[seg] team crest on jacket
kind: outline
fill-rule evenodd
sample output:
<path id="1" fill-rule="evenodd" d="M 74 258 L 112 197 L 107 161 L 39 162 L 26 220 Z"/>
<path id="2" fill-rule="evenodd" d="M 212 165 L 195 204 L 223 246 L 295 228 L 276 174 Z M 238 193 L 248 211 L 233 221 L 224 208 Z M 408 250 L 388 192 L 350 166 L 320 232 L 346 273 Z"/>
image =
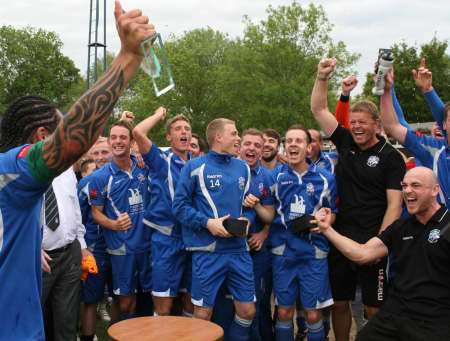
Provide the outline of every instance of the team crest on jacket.
<path id="1" fill-rule="evenodd" d="M 370 167 L 376 167 L 378 165 L 379 161 L 379 157 L 377 156 L 370 156 L 367 161 L 367 165 Z"/>
<path id="2" fill-rule="evenodd" d="M 242 191 L 245 187 L 245 178 L 241 176 L 241 178 L 240 176 L 238 180 L 239 184 L 239 187 Z"/>
<path id="3" fill-rule="evenodd" d="M 307 182 L 306 189 L 306 190 L 309 195 L 313 195 L 315 191 L 314 185 L 310 182 L 308 184 Z"/>
<path id="4" fill-rule="evenodd" d="M 434 229 L 430 231 L 428 238 L 428 242 L 432 244 L 436 243 L 439 240 L 440 236 L 440 230 L 438 229 Z"/>

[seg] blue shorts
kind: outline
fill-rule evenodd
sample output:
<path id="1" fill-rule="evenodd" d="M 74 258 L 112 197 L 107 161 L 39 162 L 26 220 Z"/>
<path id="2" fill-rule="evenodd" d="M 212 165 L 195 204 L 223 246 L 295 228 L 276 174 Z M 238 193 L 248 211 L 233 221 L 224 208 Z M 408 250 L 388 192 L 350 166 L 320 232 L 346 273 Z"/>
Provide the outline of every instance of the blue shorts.
<path id="1" fill-rule="evenodd" d="M 256 298 L 255 295 L 253 269 L 252 259 L 247 252 L 233 254 L 204 252 L 193 252 L 192 257 L 192 303 L 197 306 L 206 307 L 213 307 L 216 297 L 218 291 L 224 281 L 229 291 L 235 300 L 241 302 L 255 302 Z"/>
<path id="2" fill-rule="evenodd" d="M 181 239 L 163 235 L 158 232 L 154 232 L 152 236 L 152 257 L 153 261 L 152 268 L 153 286 L 152 291 L 152 295 L 158 297 L 176 297 L 179 291 L 186 292 L 190 292 L 191 280 L 192 275 L 191 266 L 190 253 L 184 250 L 184 245 Z"/>
<path id="3" fill-rule="evenodd" d="M 113 287 L 114 294 L 124 296 L 134 295 L 137 289 L 139 281 L 139 286 L 143 292 L 149 292 L 152 288 L 151 255 L 150 251 L 142 253 L 125 255 L 110 255 L 112 267 Z"/>
<path id="4" fill-rule="evenodd" d="M 327 258 L 319 259 L 297 259 L 283 256 L 273 255 L 273 284 L 275 297 L 277 305 L 288 307 L 294 306 L 297 298 L 300 297 L 303 307 L 308 310 L 324 308 L 333 304 L 329 279 Z"/>
<path id="5" fill-rule="evenodd" d="M 112 296 L 112 277 L 110 255 L 108 254 L 98 254 L 94 252 L 93 254 L 98 268 L 98 273 L 94 275 L 95 274 L 88 274 L 86 281 L 82 281 L 82 301 L 87 304 L 94 304 L 98 303 L 103 299 L 105 292 L 105 285 L 107 285 L 109 291 Z"/>

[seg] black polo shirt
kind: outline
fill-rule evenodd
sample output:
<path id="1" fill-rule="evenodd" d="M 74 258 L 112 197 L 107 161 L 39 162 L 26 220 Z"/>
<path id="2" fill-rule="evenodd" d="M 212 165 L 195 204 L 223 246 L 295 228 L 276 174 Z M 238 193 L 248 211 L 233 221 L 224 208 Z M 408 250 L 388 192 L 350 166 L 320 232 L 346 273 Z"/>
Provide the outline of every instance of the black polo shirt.
<path id="1" fill-rule="evenodd" d="M 397 272 L 387 301 L 382 309 L 397 314 L 403 314 L 411 318 L 429 321 L 445 321 L 450 324 L 450 227 L 450 213 L 446 207 L 442 206 L 425 225 L 418 222 L 414 216 L 406 219 L 398 220 L 383 232 L 379 237 L 396 259 Z"/>
<path id="2" fill-rule="evenodd" d="M 381 136 L 378 136 L 379 142 L 367 150 L 361 150 L 354 141 L 352 136 L 348 130 L 338 125 L 330 138 L 337 148 L 339 155 L 336 171 L 336 178 L 338 194 L 338 211 L 336 223 L 336 229 L 345 236 L 362 243 L 377 235 L 382 223 L 387 206 L 386 189 L 401 190 L 401 185 L 406 169 L 404 161 L 399 152 Z"/>

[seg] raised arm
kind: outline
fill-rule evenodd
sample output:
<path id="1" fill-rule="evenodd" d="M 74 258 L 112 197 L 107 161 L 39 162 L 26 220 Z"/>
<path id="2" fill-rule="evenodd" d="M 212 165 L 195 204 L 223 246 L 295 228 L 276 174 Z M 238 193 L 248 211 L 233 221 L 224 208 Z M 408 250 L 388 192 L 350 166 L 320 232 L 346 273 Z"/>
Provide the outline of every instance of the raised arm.
<path id="1" fill-rule="evenodd" d="M 327 102 L 328 84 L 328 80 L 336 65 L 336 59 L 332 58 L 333 59 L 324 59 L 319 62 L 317 75 L 311 98 L 311 109 L 317 122 L 326 135 L 329 136 L 334 132 L 338 124 L 335 116 L 329 111 Z"/>
<path id="2" fill-rule="evenodd" d="M 420 90 L 423 94 L 431 110 L 433 117 L 438 124 L 441 130 L 443 130 L 444 104 L 435 90 L 432 85 L 432 73 L 426 66 L 426 62 L 425 58 L 422 58 L 418 70 L 412 70 L 413 77 L 416 85 Z"/>
<path id="3" fill-rule="evenodd" d="M 342 90 L 340 98 L 337 103 L 335 112 L 336 118 L 339 124 L 345 128 L 349 129 L 349 121 L 350 99 L 350 95 L 351 91 L 355 88 L 358 83 L 356 76 L 352 75 L 345 77 L 342 81 L 341 86 Z"/>
<path id="4" fill-rule="evenodd" d="M 331 223 L 332 214 L 330 209 L 326 208 L 323 208 L 317 212 L 315 216 L 318 224 L 316 231 L 321 233 L 347 258 L 359 264 L 363 264 L 370 263 L 378 259 L 385 257 L 388 253 L 388 249 L 384 243 L 377 237 L 372 238 L 364 244 L 360 244 L 340 234 L 332 228 Z"/>
<path id="5" fill-rule="evenodd" d="M 140 43 L 146 38 L 155 33 L 154 26 L 149 23 L 148 17 L 142 15 L 141 10 L 134 10 L 124 13 L 119 2 L 116 0 L 114 12 L 118 31 L 121 42 L 121 47 L 120 51 L 103 77 L 73 105 L 58 126 L 53 134 L 43 144 L 43 159 L 49 169 L 58 174 L 65 170 L 83 155 L 97 139 L 103 128 L 117 101 L 131 78 L 137 70 L 142 60 L 140 49 Z"/>
<path id="6" fill-rule="evenodd" d="M 393 105 L 393 101 L 391 92 L 391 88 L 393 84 L 393 74 L 392 69 L 386 76 L 385 89 L 383 94 L 380 99 L 380 114 L 382 123 L 385 130 L 387 134 L 398 141 L 403 144 L 406 138 L 407 128 L 401 125 L 395 112 Z"/>
<path id="7" fill-rule="evenodd" d="M 139 150 L 141 154 L 147 154 L 150 150 L 152 146 L 152 142 L 148 135 L 149 132 L 156 124 L 164 119 L 166 115 L 166 109 L 160 106 L 154 113 L 154 114 L 148 117 L 139 123 L 133 130 L 133 136 L 138 146 Z"/>

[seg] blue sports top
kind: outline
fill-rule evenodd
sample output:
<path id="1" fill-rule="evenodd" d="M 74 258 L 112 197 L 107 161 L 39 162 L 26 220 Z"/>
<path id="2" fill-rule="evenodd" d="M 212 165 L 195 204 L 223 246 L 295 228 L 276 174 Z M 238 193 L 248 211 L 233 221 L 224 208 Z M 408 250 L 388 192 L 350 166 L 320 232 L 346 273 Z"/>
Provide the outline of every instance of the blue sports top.
<path id="1" fill-rule="evenodd" d="M 173 213 L 182 225 L 182 232 L 183 240 L 188 250 L 195 251 L 204 251 L 230 253 L 248 250 L 246 239 L 237 237 L 226 238 L 216 237 L 211 234 L 207 228 L 207 222 L 209 218 L 217 218 L 229 215 L 233 218 L 238 218 L 242 216 L 243 200 L 250 187 L 250 170 L 246 163 L 228 154 L 221 154 L 211 151 L 204 156 L 190 160 L 182 170 L 173 202 Z"/>
<path id="2" fill-rule="evenodd" d="M 329 244 L 327 240 L 323 235 L 307 232 L 299 234 L 294 234 L 291 229 L 291 221 L 306 214 L 313 215 L 322 207 L 327 207 L 331 209 L 333 213 L 336 213 L 336 188 L 334 176 L 325 170 L 320 168 L 314 164 L 311 164 L 305 173 L 299 174 L 286 164 L 273 173 L 274 179 L 274 189 L 276 200 L 276 208 L 281 224 L 274 223 L 271 228 L 270 234 L 272 253 L 278 255 L 315 258 L 325 258 L 329 250 Z"/>
<path id="3" fill-rule="evenodd" d="M 450 208 L 450 149 L 446 138 L 441 140 L 428 136 L 423 136 L 419 137 L 410 130 L 408 130 L 405 138 L 404 145 L 416 158 L 419 158 L 424 166 L 432 169 L 437 176 L 440 187 L 440 192 L 438 198 L 439 202 Z"/>
<path id="4" fill-rule="evenodd" d="M 251 168 L 251 179 L 250 183 L 249 194 L 252 194 L 260 199 L 260 205 L 274 205 L 275 201 L 272 191 L 273 180 L 270 171 L 262 166 L 258 163 L 254 168 Z M 248 210 L 255 211 L 252 209 L 244 208 L 244 214 L 253 218 L 250 226 L 249 233 L 256 233 L 261 231 L 264 227 L 263 222 L 258 218 L 257 214 L 251 215 L 246 213 Z"/>
<path id="5" fill-rule="evenodd" d="M 149 152 L 142 156 L 150 171 L 149 175 L 151 179 L 151 198 L 144 216 L 144 223 L 149 227 L 154 229 L 167 236 L 171 236 L 181 238 L 181 227 L 177 222 L 172 212 L 172 204 L 174 197 L 175 191 L 181 171 L 186 162 L 170 150 L 163 152 L 153 143 Z"/>
<path id="6" fill-rule="evenodd" d="M 132 156 L 132 164 L 130 173 L 121 170 L 114 161 L 107 163 L 93 174 L 89 184 L 89 193 L 92 206 L 103 206 L 103 213 L 110 219 L 117 219 L 121 213 L 128 213 L 132 222 L 132 226 L 128 230 L 122 231 L 115 231 L 105 228 L 103 232 L 105 237 L 108 253 L 114 255 L 122 255 L 139 253 L 150 250 L 150 242 L 151 230 L 143 225 L 144 208 L 146 207 L 149 195 L 148 188 L 148 167 L 142 169 L 137 166 L 135 158 Z"/>
<path id="7" fill-rule="evenodd" d="M 77 189 L 78 191 L 78 197 L 80 205 L 81 214 L 82 218 L 82 222 L 86 229 L 85 239 L 88 249 L 92 252 L 99 254 L 106 254 L 106 244 L 103 232 L 103 228 L 93 220 L 91 206 L 91 201 L 89 193 L 89 184 L 95 172 L 88 176 L 83 178 L 79 181 Z"/>
<path id="8" fill-rule="evenodd" d="M 21 146 L 0 154 L 0 280 L 1 284 L 0 297 L 0 340 L 45 340 L 41 304 L 40 298 L 41 294 L 41 219 L 42 197 L 55 175 L 47 167 L 42 157 L 42 142 L 32 145 Z"/>

